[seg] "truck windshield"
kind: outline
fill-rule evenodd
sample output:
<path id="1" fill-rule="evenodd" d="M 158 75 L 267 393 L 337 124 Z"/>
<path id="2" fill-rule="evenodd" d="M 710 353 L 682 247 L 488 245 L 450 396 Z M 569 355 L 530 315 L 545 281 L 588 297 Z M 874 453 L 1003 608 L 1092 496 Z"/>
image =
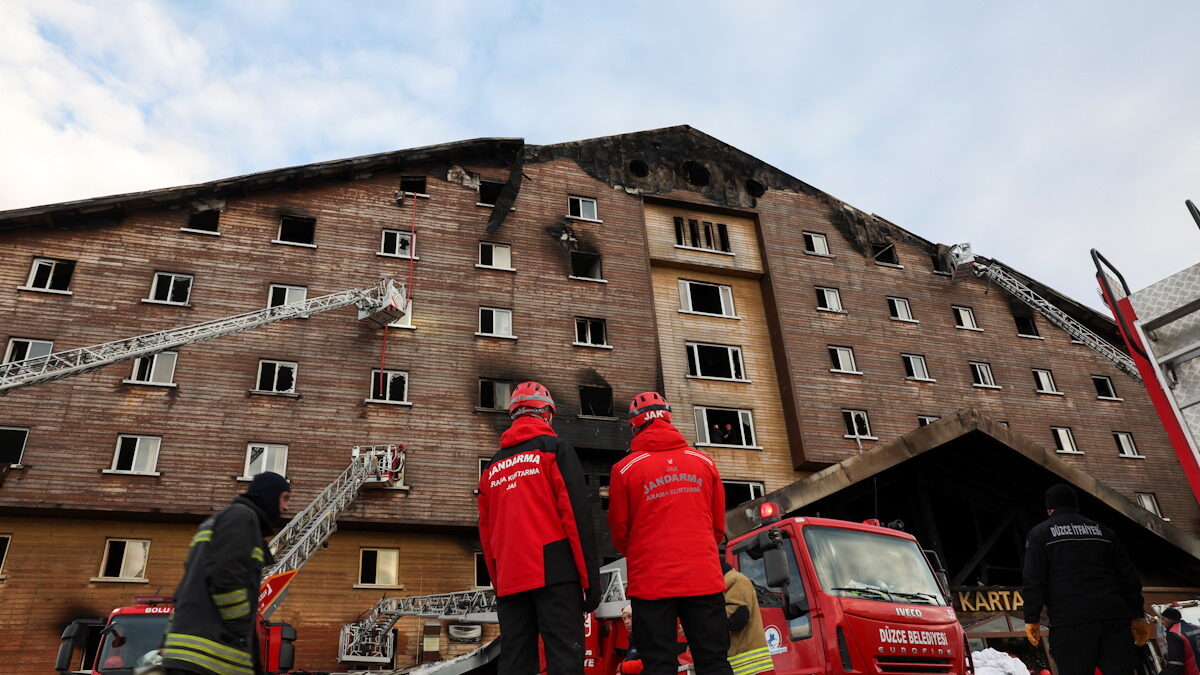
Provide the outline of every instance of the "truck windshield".
<path id="1" fill-rule="evenodd" d="M 816 526 L 804 527 L 804 534 L 820 584 L 825 591 L 833 595 L 896 603 L 942 605 L 946 602 L 925 557 L 914 542 L 904 538 L 854 530 Z"/>
<path id="2" fill-rule="evenodd" d="M 133 669 L 157 664 L 161 661 L 158 651 L 169 623 L 169 615 L 155 614 L 153 615 L 119 615 L 113 618 L 103 631 L 104 637 L 96 662 L 96 670 L 103 675 L 131 675 Z"/>

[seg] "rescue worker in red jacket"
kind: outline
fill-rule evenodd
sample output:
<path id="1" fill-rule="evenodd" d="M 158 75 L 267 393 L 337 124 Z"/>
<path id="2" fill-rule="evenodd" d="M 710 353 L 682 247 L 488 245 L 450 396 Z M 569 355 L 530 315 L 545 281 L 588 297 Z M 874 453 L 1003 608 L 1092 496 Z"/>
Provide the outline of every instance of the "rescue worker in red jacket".
<path id="1" fill-rule="evenodd" d="M 718 543 L 724 538 L 725 518 L 724 491 L 716 465 L 710 457 L 689 447 L 683 436 L 671 423 L 670 405 L 657 391 L 637 395 L 630 404 L 629 420 L 634 434 L 630 454 L 612 468 L 609 519 L 613 545 L 626 556 L 629 578 L 626 592 L 632 603 L 634 638 L 645 666 L 644 675 L 669 675 L 677 671 L 676 622 L 682 623 L 698 675 L 733 675 L 726 656 L 729 646 L 724 597 L 725 584 L 718 560 Z"/>
<path id="2" fill-rule="evenodd" d="M 533 675 L 539 668 L 538 636 L 540 632 L 549 675 L 583 675 L 584 614 L 598 607 L 601 592 L 596 541 L 590 515 L 582 467 L 571 445 L 559 439 L 550 424 L 556 408 L 547 388 L 536 382 L 523 382 L 514 389 L 507 408 L 514 423 L 501 435 L 501 447 L 480 476 L 478 502 L 480 539 L 486 564 L 496 593 L 501 645 L 499 672 L 508 675 Z"/>
<path id="3" fill-rule="evenodd" d="M 1165 657 L 1165 664 L 1159 675 L 1200 675 L 1200 669 L 1197 664 L 1197 657 L 1200 650 L 1200 626 L 1184 621 L 1178 609 L 1172 607 L 1162 611 L 1161 622 L 1166 630 L 1166 639 L 1167 651 Z"/>

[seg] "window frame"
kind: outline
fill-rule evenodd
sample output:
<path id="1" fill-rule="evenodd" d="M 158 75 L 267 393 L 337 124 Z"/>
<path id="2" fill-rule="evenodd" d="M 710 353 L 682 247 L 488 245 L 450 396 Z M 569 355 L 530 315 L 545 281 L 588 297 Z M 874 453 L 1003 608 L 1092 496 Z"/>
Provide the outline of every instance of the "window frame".
<path id="1" fill-rule="evenodd" d="M 7 578 L 4 572 L 8 552 L 11 550 L 13 536 L 10 532 L 0 533 L 0 580 L 3 580 Z"/>
<path id="2" fill-rule="evenodd" d="M 744 409 L 719 406 L 693 405 L 693 410 L 697 435 L 697 446 L 761 450 L 764 447 L 760 445 L 753 419 L 753 409 Z M 708 431 L 709 426 L 708 415 L 708 410 L 715 410 L 727 412 L 736 412 L 738 416 L 738 423 L 744 427 L 740 430 L 745 442 L 745 426 L 748 424 L 752 436 L 750 444 L 735 445 L 711 442 L 711 438 Z"/>
<path id="3" fill-rule="evenodd" d="M 255 388 L 250 391 L 255 394 L 298 396 L 297 388 L 298 382 L 298 362 L 273 359 L 259 359 L 258 366 L 256 371 Z M 290 389 L 281 391 L 277 389 L 260 389 L 263 376 L 263 366 L 268 363 L 275 366 L 275 370 L 273 378 L 273 382 L 277 387 L 280 370 L 279 366 L 286 366 L 292 368 L 292 385 Z"/>
<path id="4" fill-rule="evenodd" d="M 45 340 L 30 338 L 10 337 L 7 344 L 3 361 L 0 364 L 3 365 L 36 359 L 45 359 L 54 354 L 54 340 Z M 12 359 L 15 343 L 20 342 L 26 343 L 25 357 L 21 359 L 17 360 Z M 35 356 L 29 356 L 30 348 L 36 344 L 43 344 L 48 345 L 46 354 Z"/>
<path id="5" fill-rule="evenodd" d="M 906 298 L 895 296 L 887 296 L 886 299 L 889 310 L 889 318 L 893 321 L 916 324 L 920 323 L 913 314 L 910 301 Z M 902 306 L 903 312 L 899 311 Z M 907 314 L 907 317 L 900 315 Z"/>
<path id="6" fill-rule="evenodd" d="M 478 247 L 475 267 L 481 269 L 489 269 L 515 272 L 516 270 L 512 263 L 512 245 L 508 243 L 498 242 L 485 240 L 481 240 Z M 485 245 L 492 248 L 492 257 L 494 263 L 496 250 L 501 248 L 507 252 L 509 262 L 509 266 L 505 267 L 494 265 L 488 265 L 481 262 L 482 260 L 483 249 Z"/>
<path id="7" fill-rule="evenodd" d="M 603 221 L 599 219 L 598 204 L 597 199 L 578 195 L 568 195 L 568 208 L 567 217 L 575 220 L 579 220 L 587 222 L 600 223 Z M 590 217 L 583 215 L 584 211 L 583 206 L 586 202 L 590 202 L 592 207 L 593 216 Z M 572 208 L 577 204 L 579 205 L 578 214 L 572 213 Z"/>
<path id="8" fill-rule="evenodd" d="M 0 431 L 19 431 L 24 432 L 24 436 L 20 446 L 17 458 L 17 462 L 8 464 L 9 468 L 23 468 L 23 455 L 27 448 L 31 429 L 28 427 L 24 427 L 5 425 L 0 425 Z"/>
<path id="9" fill-rule="evenodd" d="M 106 537 L 105 543 L 97 575 L 90 580 L 97 582 L 133 582 L 148 583 L 148 578 L 144 576 L 149 564 L 149 552 L 151 543 L 151 539 L 141 539 L 114 537 Z M 132 577 L 124 576 L 125 568 L 128 563 L 127 558 L 130 543 L 144 543 L 144 563 L 141 577 Z M 121 576 L 112 577 L 103 575 L 108 564 L 112 542 L 121 542 L 125 545 L 123 549 L 120 570 Z"/>
<path id="10" fill-rule="evenodd" d="M 903 269 L 898 253 L 898 249 L 895 242 L 870 242 L 871 252 L 871 258 L 876 265 L 900 269 Z M 890 251 L 889 260 L 880 260 L 880 256 Z"/>
<path id="11" fill-rule="evenodd" d="M 846 439 L 857 440 L 870 440 L 875 441 L 879 439 L 871 431 L 868 411 L 864 409 L 841 409 L 841 412 L 846 433 L 842 437 Z M 867 434 L 866 436 L 859 434 L 857 424 L 854 424 L 852 430 L 851 423 L 860 415 Z"/>
<path id="12" fill-rule="evenodd" d="M 1094 388 L 1097 380 L 1104 380 L 1107 384 L 1109 392 L 1111 392 L 1112 396 L 1105 396 L 1100 394 L 1097 387 L 1097 400 L 1111 401 L 1115 401 L 1119 402 L 1124 400 L 1124 399 L 1116 395 L 1115 388 L 1111 377 L 1102 375 L 1090 375 Z"/>
<path id="13" fill-rule="evenodd" d="M 569 259 L 570 271 L 567 279 L 597 283 L 608 283 L 604 276 L 603 256 L 602 254 L 590 251 L 573 250 L 569 252 Z M 598 276 L 586 276 L 575 274 L 575 260 L 576 256 L 585 256 L 594 257 L 594 262 L 590 267 L 594 269 Z"/>
<path id="14" fill-rule="evenodd" d="M 814 287 L 818 298 L 816 310 L 822 312 L 846 314 L 847 312 L 841 298 L 839 289 L 835 287 L 819 286 Z M 821 302 L 826 301 L 831 297 L 835 299 L 837 307 L 823 307 Z"/>
<path id="15" fill-rule="evenodd" d="M 825 234 L 811 231 L 802 231 L 802 245 L 806 254 L 819 257 L 833 258 L 828 245 L 828 240 Z M 810 239 L 814 245 L 810 247 Z M 821 242 L 818 247 L 817 242 Z"/>
<path id="16" fill-rule="evenodd" d="M 927 361 L 924 355 L 912 353 L 901 353 L 902 365 L 904 367 L 906 375 L 905 379 L 910 381 L 925 382 L 936 382 L 936 379 L 930 377 L 930 374 Z M 920 363 L 920 370 L 924 372 L 924 376 L 918 376 L 916 367 L 912 368 L 913 374 L 908 374 L 910 367 L 910 363 Z"/>
<path id="17" fill-rule="evenodd" d="M 933 423 L 940 420 L 942 416 L 924 415 L 917 415 L 918 423 L 918 427 L 923 427 Z"/>
<path id="18" fill-rule="evenodd" d="M 399 182 L 398 191 L 407 196 L 426 198 L 430 197 L 428 190 L 428 176 L 424 175 L 402 175 Z M 424 184 L 424 190 L 419 192 L 411 190 L 405 190 L 405 181 L 419 180 Z"/>
<path id="19" fill-rule="evenodd" d="M 268 301 L 265 308 L 280 307 L 307 301 L 307 286 L 302 286 L 273 283 L 269 285 L 268 294 Z M 284 302 L 280 304 L 272 304 L 276 290 L 284 290 Z M 288 301 L 288 299 L 295 290 L 300 290 L 302 296 L 301 299 L 294 301 Z"/>
<path id="20" fill-rule="evenodd" d="M 505 185 L 505 181 L 497 181 L 485 179 L 480 179 L 479 184 L 476 206 L 495 208 L 495 202 L 487 202 L 483 201 L 483 186 L 486 184 L 490 186 L 495 186 L 494 189 L 496 190 L 495 199 L 498 200 L 502 192 Z"/>
<path id="21" fill-rule="evenodd" d="M 264 457 L 272 460 L 270 468 L 263 467 L 259 472 L 272 471 L 286 477 L 286 473 L 289 450 L 289 444 L 252 442 L 247 444 L 242 475 L 238 477 L 238 481 L 251 481 L 256 474 L 249 474 L 252 460 L 251 451 L 256 447 L 264 447 Z M 277 457 L 282 454 L 282 467 L 277 466 L 281 463 Z M 267 463 L 264 458 L 263 463 Z"/>
<path id="22" fill-rule="evenodd" d="M 675 230 L 675 248 L 731 256 L 737 255 L 732 248 L 732 240 L 727 223 L 679 216 L 674 216 Z"/>
<path id="23" fill-rule="evenodd" d="M 161 455 L 161 436 L 157 436 L 134 434 L 118 434 L 111 464 L 109 468 L 102 470 L 102 473 L 109 474 L 144 476 L 155 477 L 161 475 L 157 468 L 157 462 Z M 119 469 L 118 464 L 121 454 L 124 439 L 133 439 L 135 443 L 129 469 Z M 142 445 L 143 441 L 152 441 L 152 449 L 148 450 L 151 457 L 149 471 L 139 471 L 134 468 L 138 463 L 138 459 L 144 451 Z"/>
<path id="24" fill-rule="evenodd" d="M 578 391 L 580 404 L 578 417 L 588 419 L 601 419 L 605 420 L 618 419 L 616 412 L 616 405 L 614 392 L 610 386 L 586 385 L 578 385 Z M 611 415 L 602 415 L 588 414 L 584 412 L 583 392 L 586 389 L 607 390 L 609 395 L 609 403 Z"/>
<path id="25" fill-rule="evenodd" d="M 765 496 L 765 485 L 763 481 L 756 481 L 722 478 L 721 481 L 723 489 L 729 485 L 747 486 L 750 491 L 751 497 L 745 501 L 734 504 L 729 504 L 727 499 L 727 508 L 731 508 L 739 504 L 743 504 Z"/>
<path id="26" fill-rule="evenodd" d="M 507 413 L 507 407 L 508 401 L 511 397 L 512 391 L 516 384 L 514 380 L 508 380 L 497 378 L 493 378 L 479 377 L 479 386 L 477 392 L 476 405 L 475 409 L 479 411 L 496 412 L 502 412 Z M 484 382 L 495 384 L 506 384 L 508 389 L 508 394 L 502 399 L 496 396 L 496 392 L 494 385 L 492 395 L 496 402 L 496 407 L 489 408 L 482 405 L 482 391 Z M 491 458 L 484 458 L 489 461 Z"/>
<path id="27" fill-rule="evenodd" d="M 1038 331 L 1036 319 L 1032 313 L 1027 315 L 1013 315 L 1014 321 L 1016 328 L 1016 335 L 1023 338 L 1044 340 L 1045 339 Z M 1021 319 L 1027 319 L 1032 327 L 1033 333 L 1028 333 L 1022 332 L 1022 328 L 1020 322 Z"/>
<path id="28" fill-rule="evenodd" d="M 18 290 L 65 295 L 74 295 L 70 288 L 71 284 L 74 280 L 74 273 L 78 266 L 77 261 L 67 259 L 39 256 L 33 258 L 25 285 L 18 286 Z M 68 264 L 71 268 L 65 288 L 61 289 L 51 287 L 57 268 L 61 264 Z M 44 263 L 51 267 L 46 279 L 47 286 L 35 286 L 34 282 L 37 276 L 38 265 Z"/>
<path id="29" fill-rule="evenodd" d="M 952 312 L 955 318 L 955 329 L 977 332 L 983 332 L 983 330 L 979 325 L 972 308 L 967 306 L 959 305 L 952 305 Z M 969 326 L 962 322 L 963 317 L 969 319 Z"/>
<path id="30" fill-rule="evenodd" d="M 473 554 L 474 569 L 473 576 L 474 588 L 477 590 L 493 589 L 494 587 L 491 583 L 484 585 L 479 585 L 479 572 L 481 568 L 486 572 L 487 568 L 486 560 L 482 551 L 475 551 Z M 488 581 L 491 581 L 489 577 Z"/>
<path id="31" fill-rule="evenodd" d="M 416 233 L 411 230 L 406 230 L 395 228 L 381 228 L 380 248 L 376 255 L 380 257 L 386 257 L 417 261 L 421 259 L 415 252 L 415 247 Z M 394 235 L 395 239 L 395 247 L 398 252 L 401 248 L 399 245 L 402 240 L 407 239 L 409 244 L 407 253 L 387 251 L 387 241 L 389 235 Z"/>
<path id="32" fill-rule="evenodd" d="M 503 339 L 516 340 L 517 336 L 512 332 L 513 324 L 512 320 L 513 310 L 508 308 L 504 308 L 487 306 L 480 306 L 477 315 L 477 330 L 474 334 L 478 337 L 486 337 Z M 491 333 L 483 332 L 482 317 L 485 310 L 493 312 L 492 319 L 493 332 L 497 325 L 495 312 L 502 312 L 507 314 L 508 319 L 507 323 L 510 331 L 508 334 L 504 334 L 492 332 Z"/>
<path id="33" fill-rule="evenodd" d="M 177 306 L 182 307 L 190 307 L 191 294 L 194 289 L 194 275 L 186 273 L 155 271 L 149 291 L 149 297 L 141 299 L 143 303 Z M 176 282 L 183 277 L 188 281 L 186 299 L 182 302 L 169 300 L 174 293 Z M 167 300 L 163 300 L 156 297 L 159 293 L 160 285 L 164 278 L 168 278 Z"/>
<path id="34" fill-rule="evenodd" d="M 1165 517 L 1161 511 L 1161 507 L 1157 499 L 1156 493 L 1150 492 L 1135 492 L 1135 502 L 1142 508 L 1165 521 L 1171 520 Z"/>
<path id="35" fill-rule="evenodd" d="M 400 583 L 400 548 L 360 547 L 359 568 L 353 588 L 370 588 L 403 589 L 404 585 Z M 394 566 L 394 571 L 395 584 L 378 583 L 380 565 L 379 560 L 381 556 L 377 555 L 382 552 L 395 553 Z M 375 574 L 375 581 L 370 583 L 363 581 L 363 571 L 364 553 L 369 551 L 376 553 Z"/>
<path id="36" fill-rule="evenodd" d="M 722 318 L 739 319 L 734 302 L 732 285 L 686 279 L 678 279 L 678 286 L 680 293 L 680 313 Z M 728 309 L 728 313 L 717 314 L 695 310 L 691 290 L 692 285 L 716 287 L 723 311 Z"/>
<path id="37" fill-rule="evenodd" d="M 1138 451 L 1132 432 L 1118 431 L 1111 432 L 1118 449 L 1118 456 L 1122 458 L 1140 459 L 1144 459 L 1147 457 Z M 1129 452 L 1126 451 L 1126 446 L 1122 441 L 1127 440 Z"/>
<path id="38" fill-rule="evenodd" d="M 687 378 L 735 382 L 750 382 L 746 370 L 743 352 L 741 346 L 689 341 L 685 341 L 685 350 L 687 354 Z M 702 374 L 699 353 L 699 347 L 726 349 L 730 375 L 735 375 L 740 371 L 742 377 L 722 377 Z M 695 373 L 691 372 L 693 362 L 695 366 Z"/>
<path id="39" fill-rule="evenodd" d="M 1062 391 L 1057 390 L 1051 370 L 1042 368 L 1031 368 L 1035 383 L 1035 392 L 1039 394 L 1044 394 L 1062 396 L 1066 395 Z M 1044 386 L 1047 382 L 1050 388 L 1045 390 Z"/>
<path id="40" fill-rule="evenodd" d="M 575 330 L 574 334 L 575 338 L 571 344 L 578 347 L 601 349 L 606 349 L 610 350 L 614 348 L 608 341 L 609 332 L 607 328 L 607 322 L 605 318 L 575 316 Z M 601 333 L 599 342 L 590 341 L 593 336 L 593 325 L 598 323 Z M 585 325 L 586 340 L 580 340 L 579 337 L 581 322 Z"/>
<path id="41" fill-rule="evenodd" d="M 369 385 L 368 396 L 363 403 L 411 406 L 412 404 L 409 398 L 410 392 L 410 371 L 401 370 L 372 368 Z M 381 371 L 387 380 L 383 394 L 390 395 L 396 376 L 402 376 L 404 381 L 403 386 L 402 399 L 396 400 L 389 398 L 375 398 L 376 388 Z"/>
<path id="42" fill-rule="evenodd" d="M 830 355 L 831 367 L 828 372 L 840 374 L 863 375 L 863 372 L 858 369 L 857 364 L 852 347 L 837 345 L 827 345 L 827 353 Z M 847 359 L 851 368 L 843 368 Z"/>
<path id="43" fill-rule="evenodd" d="M 271 243 L 283 245 L 310 248 L 317 248 L 316 233 L 317 218 L 293 214 L 284 214 L 279 216 L 279 226 L 277 232 L 277 236 Z M 311 242 L 307 242 L 288 240 L 283 239 L 283 232 L 285 221 L 311 221 L 312 233 Z"/>
<path id="44" fill-rule="evenodd" d="M 995 375 L 990 363 L 979 361 L 968 361 L 970 371 L 972 378 L 972 385 L 974 388 L 999 390 L 1003 388 L 996 383 Z M 980 376 L 986 373 L 986 377 Z M 980 382 L 981 379 L 985 381 Z"/>
<path id="45" fill-rule="evenodd" d="M 1078 449 L 1078 445 L 1075 441 L 1072 428 L 1064 426 L 1050 426 L 1057 454 L 1064 454 L 1081 455 L 1085 453 Z"/>
<path id="46" fill-rule="evenodd" d="M 220 223 L 221 209 L 205 209 L 188 214 L 187 223 L 179 230 L 183 232 L 202 234 L 210 236 L 221 236 L 219 229 Z M 194 227 L 192 225 L 199 217 L 211 213 L 216 213 L 216 221 L 213 228 L 209 229 Z"/>

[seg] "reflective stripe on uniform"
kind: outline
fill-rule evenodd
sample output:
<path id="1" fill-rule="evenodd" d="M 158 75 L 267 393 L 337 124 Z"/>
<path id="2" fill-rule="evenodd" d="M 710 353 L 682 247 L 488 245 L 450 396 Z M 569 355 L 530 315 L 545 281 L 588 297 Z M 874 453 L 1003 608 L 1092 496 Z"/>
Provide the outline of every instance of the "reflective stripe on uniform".
<path id="1" fill-rule="evenodd" d="M 737 654 L 728 659 L 733 671 L 734 675 L 753 675 L 775 668 L 768 648 L 762 647 Z"/>
<path id="2" fill-rule="evenodd" d="M 247 589 L 241 588 L 229 592 L 213 594 L 212 598 L 216 604 L 222 606 L 235 604 L 246 601 L 248 597 Z"/>
<path id="3" fill-rule="evenodd" d="M 260 563 L 264 562 L 264 550 L 260 547 L 255 547 L 252 552 L 252 557 Z"/>
<path id="4" fill-rule="evenodd" d="M 253 675 L 253 668 L 241 666 L 235 666 L 187 648 L 165 647 L 161 651 L 161 655 L 164 660 L 174 660 L 192 663 L 200 666 L 206 670 L 217 675 Z"/>
<path id="5" fill-rule="evenodd" d="M 249 653 L 199 636 L 177 633 L 167 633 L 164 643 L 165 647 L 176 647 L 207 654 L 214 658 L 233 665 L 244 666 L 252 669 L 253 662 Z"/>
<path id="6" fill-rule="evenodd" d="M 249 614 L 250 609 L 250 605 L 248 601 L 244 601 L 239 604 L 227 607 L 220 607 L 218 608 L 221 619 L 227 621 L 241 618 Z"/>
<path id="7" fill-rule="evenodd" d="M 198 543 L 211 541 L 214 530 L 208 529 L 206 530 L 201 530 L 196 533 L 191 541 L 189 547 Z"/>

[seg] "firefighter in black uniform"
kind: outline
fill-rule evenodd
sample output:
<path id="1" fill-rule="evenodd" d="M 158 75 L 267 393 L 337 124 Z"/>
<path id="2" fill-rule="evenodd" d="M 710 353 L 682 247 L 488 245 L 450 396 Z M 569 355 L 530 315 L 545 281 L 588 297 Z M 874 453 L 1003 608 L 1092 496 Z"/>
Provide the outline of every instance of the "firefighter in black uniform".
<path id="1" fill-rule="evenodd" d="M 1045 504 L 1049 517 L 1031 530 L 1027 538 L 1023 572 L 1023 595 L 1027 637 L 1034 646 L 1040 642 L 1040 613 L 1045 605 L 1050 621 L 1050 650 L 1060 675 L 1093 675 L 1098 667 L 1104 675 L 1132 675 L 1137 664 L 1136 645 L 1143 645 L 1150 638 L 1150 626 L 1144 619 L 1140 579 L 1120 542 L 1109 528 L 1079 515 L 1077 494 L 1066 484 L 1056 484 L 1046 491 Z"/>
<path id="2" fill-rule="evenodd" d="M 1167 648 L 1165 659 L 1166 663 L 1159 675 L 1197 675 L 1200 671 L 1197 666 L 1197 657 L 1200 653 L 1200 626 L 1184 621 L 1178 609 L 1171 607 L 1161 613 L 1161 622 L 1166 632 L 1165 636 Z"/>

